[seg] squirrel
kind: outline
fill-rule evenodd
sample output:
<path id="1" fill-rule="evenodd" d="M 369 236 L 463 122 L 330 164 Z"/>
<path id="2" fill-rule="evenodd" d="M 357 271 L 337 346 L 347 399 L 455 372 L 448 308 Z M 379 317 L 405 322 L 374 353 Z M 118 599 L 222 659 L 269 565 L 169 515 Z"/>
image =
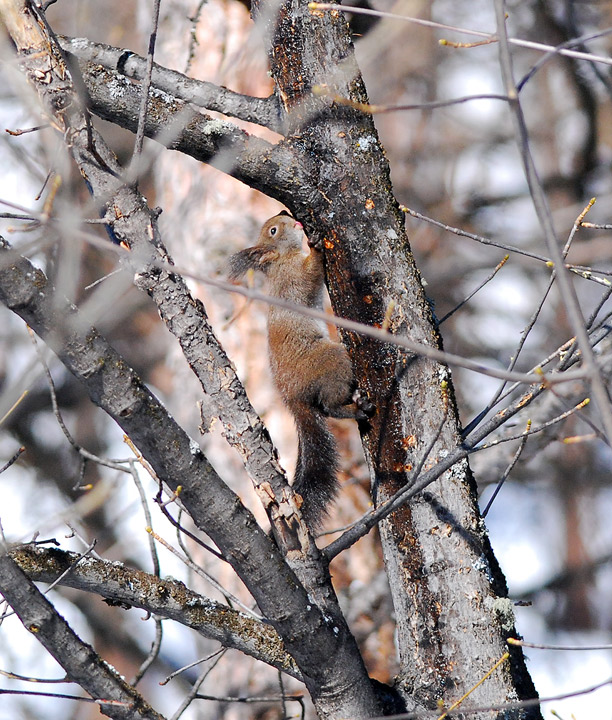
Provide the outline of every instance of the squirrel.
<path id="1" fill-rule="evenodd" d="M 270 305 L 268 315 L 268 336 L 269 356 L 273 380 L 284 402 L 294 417 L 298 436 L 298 457 L 294 475 L 293 488 L 302 498 L 301 514 L 311 529 L 319 529 L 337 490 L 338 454 L 334 437 L 329 430 L 326 418 L 352 418 L 362 422 L 373 414 L 374 406 L 357 387 L 348 353 L 342 344 L 331 340 L 324 323 L 289 309 Z M 256 245 L 232 255 L 229 262 L 229 277 L 237 281 L 250 269 L 262 271 L 267 279 L 270 295 L 307 308 L 322 308 L 324 281 L 323 253 L 309 241 L 310 251 L 306 256 L 302 253 L 303 225 L 284 211 L 270 219 L 263 225 Z"/>

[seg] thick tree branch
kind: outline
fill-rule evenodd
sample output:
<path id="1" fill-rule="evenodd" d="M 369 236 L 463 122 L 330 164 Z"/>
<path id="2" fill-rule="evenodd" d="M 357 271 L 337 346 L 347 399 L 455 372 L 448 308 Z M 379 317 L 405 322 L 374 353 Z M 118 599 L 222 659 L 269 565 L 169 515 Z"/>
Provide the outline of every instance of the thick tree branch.
<path id="1" fill-rule="evenodd" d="M 213 118 L 197 111 L 188 103 L 162 91 L 154 91 L 150 93 L 144 134 L 168 148 L 181 152 L 218 169 L 254 188 L 286 204 L 294 194 L 300 195 L 304 180 L 290 148 L 283 142 L 273 145 L 240 129 L 229 122 Z M 94 63 L 80 63 L 88 94 L 88 106 L 93 113 L 133 132 L 137 130 L 140 99 L 140 86 L 122 75 Z"/>
<path id="2" fill-rule="evenodd" d="M 12 550 L 8 553 L 32 581 L 53 582 L 63 573 L 69 570 L 68 574 L 60 581 L 60 585 L 96 594 L 109 600 L 140 608 L 155 615 L 173 620 L 193 629 L 205 637 L 220 642 L 223 646 L 239 650 L 301 680 L 301 675 L 292 658 L 286 653 L 282 641 L 273 628 L 227 606 L 204 597 L 188 588 L 180 581 L 163 579 L 142 571 L 112 562 L 90 557 L 80 559 L 78 554 L 55 549 L 30 546 L 23 546 Z"/>
<path id="3" fill-rule="evenodd" d="M 84 383 L 93 402 L 107 412 L 129 436 L 158 475 L 173 491 L 182 486 L 181 499 L 196 525 L 210 536 L 247 586 L 263 612 L 283 639 L 287 650 L 293 657 L 315 702 L 339 692 L 355 692 L 356 702 L 372 691 L 368 687 L 355 687 L 364 680 L 363 665 L 354 641 L 339 610 L 332 614 L 333 591 L 320 563 L 312 571 L 316 577 L 324 576 L 328 602 L 323 613 L 284 561 L 276 546 L 257 524 L 253 516 L 212 468 L 195 442 L 185 433 L 124 361 L 92 327 L 84 330 L 76 309 L 55 295 L 43 273 L 22 258 L 11 264 L 0 261 L 0 301 L 20 316 L 57 354 L 66 367 Z M 363 713 L 355 706 L 356 717 L 364 717 L 371 712 L 366 704 Z M 325 714 L 333 719 L 334 712 Z"/>
<path id="4" fill-rule="evenodd" d="M 210 535 L 252 593 L 264 613 L 283 638 L 287 648 L 296 661 L 320 714 L 329 717 L 363 717 L 378 713 L 378 705 L 354 639 L 350 633 L 335 598 L 326 566 L 312 557 L 296 564 L 309 579 L 309 595 L 247 510 L 210 467 L 200 451 L 104 340 L 92 329 L 84 335 L 63 324 L 59 334 L 56 318 L 48 314 L 58 301 L 47 304 L 45 295 L 53 295 L 42 274 L 37 272 L 23 259 L 0 276 L 7 283 L 0 293 L 8 307 L 17 311 L 54 350 L 69 369 L 87 383 L 91 398 L 122 426 L 161 478 L 174 490 L 183 485 L 182 499 L 197 525 Z M 0 5 L 7 26 L 21 53 L 21 61 L 55 124 L 64 130 L 70 150 L 97 201 L 104 204 L 113 217 L 113 235 L 130 246 L 139 275 L 138 284 L 155 298 L 165 280 L 174 285 L 177 276 L 159 270 L 154 264 L 155 258 L 168 259 L 157 232 L 155 217 L 147 210 L 143 198 L 132 188 L 121 184 L 117 163 L 82 112 L 59 51 L 42 31 L 31 4 L 22 0 L 1 0 Z M 31 287 L 33 276 L 46 290 L 38 295 Z M 194 325 L 189 322 L 184 326 L 186 338 L 194 331 Z M 41 63 L 44 68 L 44 83 L 40 83 Z M 196 326 L 201 324 L 203 313 L 198 313 Z M 317 637 L 314 645 L 307 638 Z"/>
<path id="5" fill-rule="evenodd" d="M 93 697 L 105 702 L 100 702 L 100 710 L 106 715 L 117 720 L 163 720 L 163 716 L 154 711 L 136 690 L 125 682 L 118 673 L 100 658 L 91 646 L 81 640 L 11 557 L 0 549 L 0 592 L 18 615 L 24 626 L 49 652 L 64 669 L 71 680 L 77 683 Z"/>
<path id="6" fill-rule="evenodd" d="M 247 96 L 209 82 L 197 80 L 154 63 L 151 80 L 152 87 L 184 102 L 193 104 L 211 111 L 216 111 L 228 116 L 253 123 L 280 132 L 279 113 L 278 103 L 275 96 L 264 98 Z M 128 50 L 94 42 L 86 38 L 76 38 L 60 37 L 62 47 L 77 58 L 82 68 L 87 73 L 87 63 L 102 66 L 116 75 L 142 81 L 146 68 L 146 59 Z"/>

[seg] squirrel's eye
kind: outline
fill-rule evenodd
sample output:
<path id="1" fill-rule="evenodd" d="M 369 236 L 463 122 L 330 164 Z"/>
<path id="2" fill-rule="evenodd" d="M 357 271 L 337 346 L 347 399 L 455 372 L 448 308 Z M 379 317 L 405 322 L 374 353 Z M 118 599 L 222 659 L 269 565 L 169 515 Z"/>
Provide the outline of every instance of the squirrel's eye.
<path id="1" fill-rule="evenodd" d="M 274 227 L 271 227 L 269 232 L 271 236 L 273 236 L 275 235 L 277 231 L 277 227 L 276 226 L 272 226 Z"/>

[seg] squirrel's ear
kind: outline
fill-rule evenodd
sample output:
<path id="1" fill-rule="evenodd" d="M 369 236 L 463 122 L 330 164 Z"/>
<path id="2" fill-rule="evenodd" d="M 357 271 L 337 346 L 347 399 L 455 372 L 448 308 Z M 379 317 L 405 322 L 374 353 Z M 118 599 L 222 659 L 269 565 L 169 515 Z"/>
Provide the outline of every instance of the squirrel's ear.
<path id="1" fill-rule="evenodd" d="M 277 215 L 282 215 L 290 217 L 294 217 L 288 212 L 289 211 L 283 210 Z"/>

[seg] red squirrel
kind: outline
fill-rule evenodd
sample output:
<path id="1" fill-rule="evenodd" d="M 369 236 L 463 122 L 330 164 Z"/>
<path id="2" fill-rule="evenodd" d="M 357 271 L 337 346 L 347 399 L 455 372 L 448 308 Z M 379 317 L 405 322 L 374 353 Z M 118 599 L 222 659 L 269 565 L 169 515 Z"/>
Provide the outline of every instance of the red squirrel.
<path id="1" fill-rule="evenodd" d="M 269 357 L 274 382 L 283 400 L 293 415 L 297 429 L 299 445 L 293 487 L 303 500 L 301 511 L 308 525 L 314 529 L 319 528 L 338 489 L 337 473 L 338 457 L 335 440 L 328 427 L 326 417 L 366 420 L 375 408 L 356 387 L 350 358 L 344 346 L 329 339 L 326 324 L 291 310 L 271 305 L 268 314 L 268 335 Z M 256 245 L 234 254 L 230 259 L 230 279 L 239 279 L 250 269 L 262 271 L 267 278 L 270 295 L 308 308 L 322 308 L 324 273 L 322 252 L 311 244 L 309 255 L 302 253 L 303 225 L 284 211 L 270 219 L 263 225 Z"/>

